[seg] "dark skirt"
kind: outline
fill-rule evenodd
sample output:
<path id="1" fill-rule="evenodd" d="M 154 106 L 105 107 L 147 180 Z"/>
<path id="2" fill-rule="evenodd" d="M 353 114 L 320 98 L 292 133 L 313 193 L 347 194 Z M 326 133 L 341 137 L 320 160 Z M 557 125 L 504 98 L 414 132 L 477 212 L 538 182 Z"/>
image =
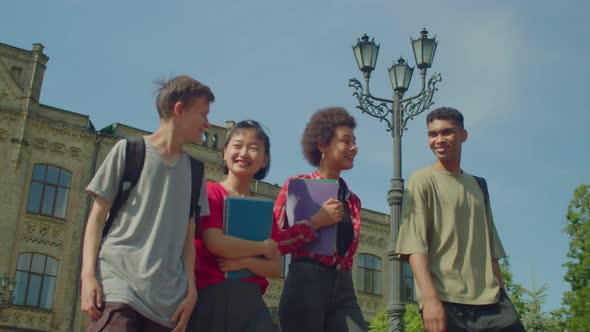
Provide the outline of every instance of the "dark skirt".
<path id="1" fill-rule="evenodd" d="M 198 290 L 198 301 L 189 321 L 186 331 L 205 332 L 205 331 L 224 332 L 273 332 L 272 319 L 269 311 L 262 297 L 260 286 L 256 283 L 240 280 L 226 280 L 226 281 L 205 287 Z"/>

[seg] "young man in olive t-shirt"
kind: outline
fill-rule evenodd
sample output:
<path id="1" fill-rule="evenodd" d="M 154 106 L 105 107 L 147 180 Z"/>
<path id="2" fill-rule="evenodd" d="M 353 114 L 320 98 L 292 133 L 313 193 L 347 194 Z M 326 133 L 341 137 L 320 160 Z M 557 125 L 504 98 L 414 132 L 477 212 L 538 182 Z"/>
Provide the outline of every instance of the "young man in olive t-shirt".
<path id="1" fill-rule="evenodd" d="M 433 165 L 417 171 L 409 178 L 403 199 L 402 218 L 396 251 L 403 259 L 408 258 L 416 281 L 425 331 L 429 332 L 454 331 L 525 331 L 513 306 L 505 291 L 498 259 L 506 256 L 494 224 L 490 207 L 479 184 L 475 178 L 461 169 L 461 148 L 467 137 L 467 132 L 464 128 L 462 114 L 455 109 L 443 107 L 433 111 L 427 115 L 428 143 L 437 160 Z"/>

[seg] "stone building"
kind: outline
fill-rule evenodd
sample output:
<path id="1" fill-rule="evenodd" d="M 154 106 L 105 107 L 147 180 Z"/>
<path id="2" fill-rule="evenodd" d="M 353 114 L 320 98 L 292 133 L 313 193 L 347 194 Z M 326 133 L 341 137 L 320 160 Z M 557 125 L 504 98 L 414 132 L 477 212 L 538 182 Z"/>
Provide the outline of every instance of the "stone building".
<path id="1" fill-rule="evenodd" d="M 115 143 L 122 138 L 148 133 L 127 125 L 115 123 L 99 131 L 94 127 L 89 116 L 41 104 L 40 99 L 43 77 L 49 58 L 45 55 L 41 44 L 34 44 L 31 51 L 0 43 L 0 276 L 5 275 L 9 281 L 16 281 L 12 303 L 8 301 L 11 288 L 10 283 L 0 283 L 2 294 L 0 304 L 0 331 L 82 331 L 86 319 L 79 309 L 79 275 L 84 224 L 89 211 L 90 200 L 84 189 L 97 168 Z M 390 230 L 384 214 L 362 209 L 362 233 L 353 273 L 360 304 L 367 321 L 387 306 L 389 262 L 386 255 Z M 229 120 L 225 126 L 212 125 L 205 134 L 203 144 L 186 146 L 186 151 L 205 162 L 208 180 L 221 180 L 221 149 L 227 130 L 234 123 Z M 284 278 L 272 280 L 265 298 L 272 311 L 276 312 Z M 265 182 L 254 182 L 252 190 L 258 195 L 273 198 L 278 194 L 279 187 Z M 288 269 L 288 264 L 284 264 L 284 275 Z"/>

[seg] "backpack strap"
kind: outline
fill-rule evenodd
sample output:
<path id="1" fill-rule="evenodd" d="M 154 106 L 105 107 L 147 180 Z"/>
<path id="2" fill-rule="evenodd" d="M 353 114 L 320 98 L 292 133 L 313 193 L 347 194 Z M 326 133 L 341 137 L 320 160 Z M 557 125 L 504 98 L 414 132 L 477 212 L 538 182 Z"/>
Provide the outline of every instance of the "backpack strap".
<path id="1" fill-rule="evenodd" d="M 198 224 L 201 208 L 199 204 L 201 190 L 204 171 L 204 165 L 201 161 L 196 159 L 189 155 L 189 157 L 191 168 L 191 173 L 192 185 L 190 207 L 189 215 L 190 217 L 194 216 L 195 224 L 195 238 L 198 234 Z"/>
<path id="2" fill-rule="evenodd" d="M 485 204 L 488 209 L 489 207 L 489 201 L 490 199 L 487 184 L 485 178 L 476 176 L 472 176 L 474 177 L 483 193 L 484 197 Z"/>
<path id="3" fill-rule="evenodd" d="M 486 180 L 483 177 L 473 176 L 474 177 L 483 193 L 486 209 L 491 209 L 490 204 L 490 198 Z M 489 233 L 489 237 L 490 243 L 493 243 L 492 237 L 492 233 L 490 231 Z"/>
<path id="4" fill-rule="evenodd" d="M 103 238 L 107 235 L 112 224 L 115 218 L 128 199 L 131 191 L 137 183 L 143 168 L 145 159 L 145 151 L 146 149 L 143 137 L 136 137 L 127 139 L 125 151 L 125 166 L 122 178 L 119 184 L 118 192 L 111 208 L 103 229 Z"/>

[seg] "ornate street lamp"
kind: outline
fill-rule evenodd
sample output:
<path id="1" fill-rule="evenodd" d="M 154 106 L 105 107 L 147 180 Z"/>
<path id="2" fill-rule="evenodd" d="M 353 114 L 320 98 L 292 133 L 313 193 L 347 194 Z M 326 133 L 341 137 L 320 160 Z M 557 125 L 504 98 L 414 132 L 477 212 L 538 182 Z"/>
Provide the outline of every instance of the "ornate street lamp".
<path id="1" fill-rule="evenodd" d="M 414 68 L 409 66 L 401 56 L 397 63 L 388 68 L 391 83 L 394 91 L 398 91 L 404 93 L 409 87 L 411 80 Z"/>
<path id="2" fill-rule="evenodd" d="M 379 50 L 379 45 L 375 45 L 374 39 L 369 42 L 369 38 L 366 34 L 357 41 L 357 45 L 353 47 L 353 49 L 359 70 L 364 73 L 366 77 L 370 76 L 370 73 L 374 70 L 376 63 Z"/>
<path id="3" fill-rule="evenodd" d="M 12 304 L 14 298 L 13 294 L 16 287 L 16 283 L 15 279 L 9 278 L 6 273 L 0 277 L 0 310 Z"/>
<path id="4" fill-rule="evenodd" d="M 421 37 L 415 40 L 411 39 L 414 54 L 415 58 L 416 64 L 418 68 L 423 69 L 430 68 L 432 64 L 436 50 L 437 46 L 436 38 L 431 39 L 427 37 L 428 32 L 425 28 L 421 32 Z"/>
<path id="5" fill-rule="evenodd" d="M 379 46 L 365 34 L 353 48 L 358 67 L 364 75 L 365 81 L 365 88 L 356 78 L 350 79 L 349 86 L 356 90 L 352 93 L 358 100 L 357 109 L 387 124 L 387 131 L 392 131 L 393 145 L 393 176 L 390 189 L 387 196 L 387 200 L 390 207 L 391 247 L 388 251 L 388 256 L 391 262 L 391 268 L 392 284 L 390 288 L 390 300 L 387 307 L 390 324 L 390 331 L 404 331 L 403 317 L 405 310 L 404 302 L 401 297 L 402 289 L 401 262 L 394 252 L 401 220 L 401 209 L 404 187 L 401 175 L 401 138 L 408 121 L 428 109 L 434 104 L 432 100 L 434 93 L 438 90 L 436 84 L 442 80 L 440 73 L 435 73 L 431 76 L 426 86 L 426 71 L 432 64 L 436 50 L 437 44 L 436 38 L 428 38 L 428 33 L 424 28 L 419 39 L 411 40 L 417 67 L 420 69 L 422 88 L 418 94 L 404 99 L 403 96 L 409 87 L 414 68 L 411 68 L 402 57 L 388 69 L 393 91 L 393 99 L 380 98 L 371 95 L 369 88 L 370 75 L 376 64 Z"/>

